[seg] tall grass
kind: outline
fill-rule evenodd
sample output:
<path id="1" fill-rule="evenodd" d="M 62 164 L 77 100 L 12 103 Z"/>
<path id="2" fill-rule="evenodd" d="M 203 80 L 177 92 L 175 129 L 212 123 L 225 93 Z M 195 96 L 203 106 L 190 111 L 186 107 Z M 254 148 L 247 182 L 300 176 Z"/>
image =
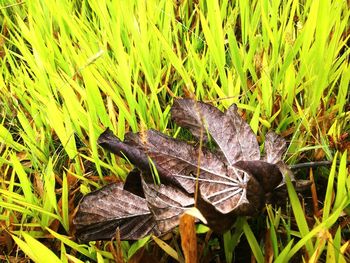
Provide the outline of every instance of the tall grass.
<path id="1" fill-rule="evenodd" d="M 95 142 L 104 128 L 109 127 L 122 139 L 125 132 L 153 128 L 173 135 L 177 132 L 169 122 L 169 111 L 173 97 L 191 97 L 211 102 L 223 109 L 235 102 L 262 141 L 267 130 L 272 129 L 291 139 L 286 161 L 293 164 L 301 159 L 337 159 L 336 151 L 348 148 L 345 134 L 350 132 L 349 89 L 350 74 L 349 59 L 349 7 L 347 1 L 295 1 L 239 0 L 230 2 L 217 0 L 176 2 L 147 0 L 111 1 L 38 0 L 18 2 L 2 0 L 0 4 L 1 20 L 0 50 L 1 64 L 0 84 L 1 96 L 0 145 L 1 192 L 0 201 L 1 238 L 11 234 L 15 244 L 0 244 L 9 256 L 28 257 L 38 262 L 42 261 L 40 255 L 65 262 L 91 259 L 100 262 L 113 258 L 112 250 L 94 243 L 79 245 L 73 237 L 72 218 L 80 196 L 108 182 L 123 179 L 130 167 L 122 160 L 110 154 L 104 158 Z M 272 209 L 268 221 L 273 247 L 273 259 L 285 263 L 305 246 L 307 252 L 302 255 L 316 262 L 324 249 L 328 248 L 329 258 L 344 262 L 343 254 L 346 249 L 341 237 L 342 229 L 331 231 L 350 199 L 350 181 L 346 167 L 346 150 L 341 156 L 340 166 L 334 161 L 331 171 L 327 173 L 328 183 L 322 216 L 311 226 L 307 224 L 302 207 L 292 186 L 288 184 L 292 213 L 297 220 L 297 227 L 287 233 L 293 238 L 282 247 L 280 229 L 287 229 L 288 222 Z M 243 232 L 258 263 L 268 255 L 247 222 L 242 220 L 236 229 L 224 235 L 225 256 L 227 261 L 233 260 L 234 248 Z M 131 245 L 123 241 L 124 256 L 146 244 L 149 240 Z M 26 253 L 14 253 L 16 248 Z"/>

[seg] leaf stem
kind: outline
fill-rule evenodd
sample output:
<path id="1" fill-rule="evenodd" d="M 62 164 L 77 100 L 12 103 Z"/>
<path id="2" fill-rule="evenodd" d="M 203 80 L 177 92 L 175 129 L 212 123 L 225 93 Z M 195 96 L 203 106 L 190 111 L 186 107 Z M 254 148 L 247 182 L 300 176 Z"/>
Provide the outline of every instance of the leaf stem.
<path id="1" fill-rule="evenodd" d="M 305 168 L 313 168 L 321 166 L 330 166 L 332 165 L 332 161 L 317 161 L 315 162 L 309 162 L 294 164 L 289 166 L 289 167 L 291 170 L 295 170 Z M 347 161 L 347 165 L 350 165 L 350 161 Z"/>
<path id="2" fill-rule="evenodd" d="M 198 163 L 197 167 L 196 176 L 195 186 L 194 201 L 194 206 L 197 207 L 197 203 L 199 188 L 199 183 L 200 169 L 201 157 L 203 141 L 203 137 L 204 129 L 203 130 L 204 124 L 204 120 L 200 110 L 199 109 L 197 103 L 194 103 L 195 110 L 198 112 L 200 120 L 202 124 L 200 130 L 199 146 L 198 155 L 198 159 L 197 163 Z"/>

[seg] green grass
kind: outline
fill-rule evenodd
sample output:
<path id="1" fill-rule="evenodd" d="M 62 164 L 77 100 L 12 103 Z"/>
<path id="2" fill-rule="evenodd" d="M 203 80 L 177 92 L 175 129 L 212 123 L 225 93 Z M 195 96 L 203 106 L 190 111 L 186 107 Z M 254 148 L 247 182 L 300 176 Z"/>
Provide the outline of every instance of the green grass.
<path id="1" fill-rule="evenodd" d="M 271 238 L 258 228 L 259 222 L 243 219 L 236 222 L 236 228 L 222 236 L 212 236 L 205 244 L 204 253 L 215 254 L 215 248 L 219 247 L 217 254 L 224 253 L 220 260 L 233 261 L 242 241 L 248 242 L 251 253 L 259 263 L 268 257 L 277 262 L 285 262 L 291 258 L 344 262 L 350 258 L 345 254 L 349 230 L 349 226 L 340 223 L 349 220 L 350 180 L 346 165 L 350 128 L 349 7 L 347 1 L 295 1 L 239 0 L 230 2 L 214 0 L 202 1 L 161 1 L 147 0 L 111 1 L 37 0 L 20 2 L 0 0 L 0 65 L 1 69 L 0 80 L 1 107 L 0 112 L 0 261 L 20 260 L 28 257 L 39 263 L 43 254 L 53 262 L 111 261 L 119 247 L 116 242 L 93 242 L 79 245 L 74 238 L 72 219 L 80 196 L 111 181 L 123 180 L 130 169 L 128 163 L 110 154 L 103 154 L 95 142 L 106 126 L 110 128 L 122 139 L 127 131 L 136 131 L 153 128 L 172 135 L 178 134 L 178 130 L 169 120 L 169 112 L 173 97 L 191 97 L 210 102 L 223 110 L 235 102 L 262 142 L 267 131 L 272 129 L 286 137 L 290 144 L 285 160 L 290 164 L 303 160 L 335 159 L 331 168 L 314 171 L 322 214 L 318 217 L 308 216 L 292 185 L 288 183 L 290 212 L 267 207 L 268 216 L 260 216 Z M 156 246 L 151 239 L 138 243 L 121 242 L 124 258 L 130 257 L 139 248 Z M 178 243 L 178 237 L 174 234 L 168 243 L 173 253 L 182 258 Z M 266 249 L 269 241 L 273 249 Z"/>

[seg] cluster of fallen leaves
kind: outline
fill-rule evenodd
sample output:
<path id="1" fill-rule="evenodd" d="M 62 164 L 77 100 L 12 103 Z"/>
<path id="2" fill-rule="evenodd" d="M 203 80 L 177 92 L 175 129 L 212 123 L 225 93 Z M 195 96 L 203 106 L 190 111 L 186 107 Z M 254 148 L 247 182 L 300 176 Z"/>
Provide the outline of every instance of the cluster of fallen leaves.
<path id="1" fill-rule="evenodd" d="M 136 168 L 128 176 L 125 183 L 113 183 L 87 195 L 83 198 L 74 221 L 76 228 L 76 236 L 82 241 L 112 239 L 115 235 L 118 228 L 121 240 L 137 240 L 150 234 L 158 236 L 168 232 L 179 225 L 179 217 L 192 207 L 196 206 L 204 217 L 207 224 L 214 232 L 222 233 L 230 229 L 238 216 L 253 216 L 260 212 L 265 203 L 284 187 L 284 175 L 293 176 L 281 159 L 287 146 L 284 139 L 272 132 L 267 133 L 264 146 L 265 156 L 261 156 L 258 142 L 251 128 L 240 116 L 235 105 L 223 112 L 211 105 L 189 99 L 179 99 L 174 101 L 171 111 L 172 119 L 179 125 L 190 130 L 200 143 L 193 144 L 170 137 L 154 130 L 138 133 L 127 133 L 123 142 L 108 129 L 100 136 L 98 142 L 103 148 L 129 160 Z M 209 141 L 214 142 L 215 146 L 211 151 L 203 145 Z"/>

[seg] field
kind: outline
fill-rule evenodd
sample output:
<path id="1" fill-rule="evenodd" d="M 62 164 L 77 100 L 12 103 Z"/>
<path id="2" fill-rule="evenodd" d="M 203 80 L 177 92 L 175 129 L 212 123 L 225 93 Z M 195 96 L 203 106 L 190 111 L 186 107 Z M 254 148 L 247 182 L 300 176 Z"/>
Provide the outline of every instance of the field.
<path id="1" fill-rule="evenodd" d="M 223 111 L 235 102 L 240 114 L 251 127 L 261 146 L 268 131 L 273 130 L 288 141 L 288 150 L 283 159 L 289 165 L 307 162 L 331 161 L 329 165 L 297 170 L 295 177 L 313 182 L 304 193 L 297 193 L 292 185 L 288 184 L 288 198 L 281 206 L 267 205 L 258 217 L 239 217 L 231 230 L 223 234 L 215 234 L 203 225 L 196 226 L 197 236 L 198 262 L 350 262 L 350 180 L 348 167 L 350 146 L 350 18 L 350 2 L 342 0 L 328 0 L 270 1 L 266 0 L 206 1 L 133 0 L 125 1 L 62 0 L 58 1 L 41 0 L 25 1 L 0 0 L 0 186 L 0 262 L 185 262 L 186 248 L 181 248 L 181 237 L 177 229 L 167 235 L 164 242 L 154 236 L 135 241 L 92 241 L 83 245 L 76 239 L 73 220 L 82 196 L 109 183 L 123 181 L 132 167 L 127 161 L 103 150 L 97 143 L 98 136 L 108 127 L 122 140 L 126 133 L 154 129 L 173 137 L 192 139 L 187 132 L 172 121 L 169 112 L 175 98 L 191 98 L 211 104 Z"/>

